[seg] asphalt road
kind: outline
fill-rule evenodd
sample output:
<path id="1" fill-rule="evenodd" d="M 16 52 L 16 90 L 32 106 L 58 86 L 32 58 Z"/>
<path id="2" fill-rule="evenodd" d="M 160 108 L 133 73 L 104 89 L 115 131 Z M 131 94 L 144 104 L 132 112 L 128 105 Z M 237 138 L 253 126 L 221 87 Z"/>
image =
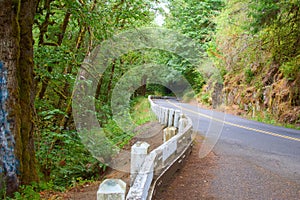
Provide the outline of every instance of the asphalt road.
<path id="1" fill-rule="evenodd" d="M 212 172 L 214 177 L 211 184 L 210 192 L 215 199 L 296 199 L 300 199 L 300 131 L 266 124 L 258 122 L 247 120 L 240 117 L 215 111 L 204 109 L 188 104 L 181 103 L 175 100 L 167 99 L 169 100 L 155 100 L 156 103 L 172 108 L 181 110 L 192 119 L 194 127 L 201 134 L 205 136 L 205 147 L 199 155 L 204 156 L 208 151 L 212 150 L 218 157 L 217 166 Z"/>

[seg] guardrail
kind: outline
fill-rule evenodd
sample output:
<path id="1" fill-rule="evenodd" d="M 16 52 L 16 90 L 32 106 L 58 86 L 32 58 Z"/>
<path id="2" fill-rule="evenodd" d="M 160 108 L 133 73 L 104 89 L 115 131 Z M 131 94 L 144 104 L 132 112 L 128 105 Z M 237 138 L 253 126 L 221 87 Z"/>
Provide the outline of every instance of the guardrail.
<path id="1" fill-rule="evenodd" d="M 149 200 L 154 199 L 156 194 L 160 187 L 167 183 L 169 179 L 182 165 L 190 153 L 192 145 L 192 123 L 191 119 L 183 115 L 181 111 L 167 108 L 154 103 L 153 99 L 159 99 L 167 97 L 161 97 L 149 96 L 148 98 L 151 105 L 151 108 L 157 117 L 160 123 L 166 126 L 164 130 L 164 143 L 160 146 L 153 150 L 148 155 L 147 152 L 149 145 L 139 142 L 132 146 L 131 163 L 131 186 L 126 197 L 126 200 Z M 123 194 L 115 200 L 123 200 L 124 195 Z M 106 198 L 101 198 L 98 196 L 101 185 L 97 193 L 98 197 L 98 200 Z"/>

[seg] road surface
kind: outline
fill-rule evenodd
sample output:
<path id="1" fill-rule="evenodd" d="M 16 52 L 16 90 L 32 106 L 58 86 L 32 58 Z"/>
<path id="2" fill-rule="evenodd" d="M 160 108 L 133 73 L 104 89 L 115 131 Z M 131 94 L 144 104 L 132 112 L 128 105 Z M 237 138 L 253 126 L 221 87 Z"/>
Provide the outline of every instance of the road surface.
<path id="1" fill-rule="evenodd" d="M 300 199 L 300 131 L 286 128 L 269 125 L 262 123 L 248 120 L 232 115 L 220 112 L 203 109 L 193 105 L 181 103 L 175 100 L 167 99 L 155 99 L 154 101 L 159 104 L 169 108 L 180 109 L 192 119 L 195 129 L 206 137 L 206 141 L 213 146 L 212 152 L 218 156 L 217 165 L 214 169 L 209 192 L 213 199 L 293 199 L 297 200 Z M 198 177 L 189 177 L 195 179 Z"/>

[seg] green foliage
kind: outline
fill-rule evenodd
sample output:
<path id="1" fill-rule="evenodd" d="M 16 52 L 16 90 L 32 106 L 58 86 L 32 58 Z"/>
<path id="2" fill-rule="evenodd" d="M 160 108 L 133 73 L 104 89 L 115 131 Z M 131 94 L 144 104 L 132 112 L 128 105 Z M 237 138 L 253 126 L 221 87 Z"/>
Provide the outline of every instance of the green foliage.
<path id="1" fill-rule="evenodd" d="M 104 40 L 121 31 L 150 23 L 154 16 L 150 9 L 152 6 L 150 1 L 139 1 L 135 0 L 125 1 L 118 0 L 114 1 L 109 0 L 105 1 L 85 1 L 59 0 L 53 0 L 49 1 L 39 1 L 36 14 L 33 32 L 35 41 L 34 50 L 35 55 L 34 60 L 36 65 L 35 70 L 36 75 L 37 91 L 36 106 L 37 112 L 46 112 L 57 109 L 65 114 L 55 114 L 51 122 L 56 126 L 63 129 L 69 128 L 73 125 L 70 105 L 73 86 L 77 73 L 78 69 L 86 54 L 89 54 L 94 47 Z M 103 115 L 98 117 L 101 120 L 107 120 L 110 114 L 107 110 L 111 90 L 106 89 L 114 85 L 111 81 L 111 71 L 107 71 L 103 77 L 101 90 L 97 98 L 100 102 L 99 103 L 98 109 L 103 108 Z M 124 72 L 119 63 L 115 67 L 117 72 L 117 76 Z M 42 121 L 47 123 L 46 119 Z"/>
<path id="2" fill-rule="evenodd" d="M 136 97 L 138 98 L 134 98 L 131 102 L 131 114 L 132 120 L 136 125 L 140 125 L 156 120 L 155 114 L 151 111 L 150 106 L 150 102 L 149 104 L 148 98 L 142 97 Z"/>
<path id="3" fill-rule="evenodd" d="M 43 182 L 38 186 L 30 186 L 22 188 L 22 192 L 15 198 L 35 198 L 34 190 L 38 190 L 44 187 L 59 190 L 86 179 L 94 179 L 105 170 L 106 165 L 93 158 L 84 145 L 76 132 L 71 109 L 72 90 L 78 70 L 85 56 L 89 54 L 94 47 L 113 35 L 125 30 L 151 24 L 154 18 L 154 6 L 157 1 L 139 0 L 115 0 L 93 1 L 52 0 L 48 1 L 39 1 L 33 29 L 36 94 L 35 106 L 37 113 L 36 125 L 39 130 L 36 134 L 36 140 L 37 158 Z M 223 75 L 232 74 L 242 74 L 245 82 L 249 84 L 257 80 L 258 74 L 267 70 L 271 63 L 276 63 L 286 79 L 293 80 L 299 79 L 300 29 L 299 0 L 287 1 L 264 0 L 259 2 L 252 0 L 236 0 L 232 1 L 212 0 L 168 0 L 170 12 L 166 14 L 166 26 L 182 33 L 198 42 L 213 60 L 207 67 L 211 64 L 218 67 Z M 99 158 L 112 153 L 115 146 L 122 147 L 133 137 L 133 133 L 124 133 L 113 119 L 110 106 L 112 90 L 121 77 L 134 67 L 150 63 L 163 65 L 183 74 L 196 93 L 202 94 L 201 98 L 203 102 L 209 103 L 211 95 L 201 93 L 202 88 L 206 81 L 203 74 L 199 73 L 200 66 L 192 66 L 189 62 L 178 56 L 161 50 L 142 50 L 128 53 L 112 61 L 104 74 L 100 77 L 95 100 L 96 114 L 102 129 L 89 132 L 90 136 L 102 144 L 95 151 L 99 152 Z M 134 122 L 139 125 L 153 119 L 149 111 L 149 106 L 145 98 L 140 97 L 132 99 L 131 106 L 131 116 Z M 147 83 L 147 92 L 157 94 L 171 94 L 169 90 L 162 86 Z M 175 73 L 162 74 L 166 83 L 172 83 Z M 140 77 L 134 76 L 134 81 L 140 83 Z M 259 84 L 259 89 L 265 86 Z M 133 95 L 140 95 L 138 91 Z"/>
<path id="4" fill-rule="evenodd" d="M 209 105 L 211 103 L 210 100 L 211 97 L 210 96 L 208 93 L 205 93 L 201 95 L 201 102 L 202 102 Z"/>
<path id="5" fill-rule="evenodd" d="M 250 84 L 253 79 L 255 74 L 253 72 L 251 69 L 252 68 L 246 68 L 244 72 L 245 73 L 245 77 L 246 83 Z"/>
<path id="6" fill-rule="evenodd" d="M 287 109 L 294 110 L 294 106 L 298 106 L 298 91 L 293 88 L 299 88 L 300 69 L 299 60 L 300 50 L 299 46 L 300 30 L 299 0 L 288 1 L 278 0 L 264 0 L 260 1 L 248 0 L 234 0 L 225 2 L 225 7 L 215 21 L 217 25 L 214 38 L 209 49 L 209 56 L 213 58 L 214 65 L 226 72 L 224 77 L 226 86 L 229 91 L 234 91 L 235 95 L 240 95 L 242 103 L 237 103 L 241 105 L 250 103 L 250 99 L 243 96 L 243 91 L 247 90 L 253 94 L 262 94 L 255 97 L 261 107 L 264 107 L 274 115 L 276 120 L 286 121 L 287 117 L 283 115 Z M 266 102 L 262 96 L 270 93 L 269 88 L 276 88 L 276 92 L 280 92 L 281 88 L 289 92 L 288 96 L 278 95 L 271 101 Z M 262 115 L 261 119 L 269 120 L 268 115 Z M 233 99 L 231 104 L 237 104 L 236 100 Z M 297 116 L 294 116 L 293 122 L 297 120 Z M 249 87 L 250 84 L 255 87 Z M 288 80 L 288 83 L 283 79 Z"/>
<path id="7" fill-rule="evenodd" d="M 111 145 L 115 145 L 121 148 L 126 144 L 128 143 L 130 139 L 134 136 L 132 132 L 128 133 L 123 131 L 114 120 L 109 120 L 108 123 L 104 124 L 104 127 L 103 127 L 105 134 L 106 132 L 106 137 L 110 139 Z M 115 152 L 111 152 L 110 155 L 113 153 Z"/>
<path id="8" fill-rule="evenodd" d="M 215 42 L 212 43 L 210 56 L 212 56 L 216 65 L 220 67 L 221 69 L 225 67 L 227 71 L 234 73 L 240 72 L 245 66 L 259 66 L 270 67 L 270 62 L 278 64 L 287 79 L 295 79 L 295 77 L 290 77 L 293 73 L 297 74 L 298 64 L 297 64 L 300 51 L 298 47 L 300 32 L 300 19 L 298 13 L 300 10 L 299 1 L 276 1 L 270 0 L 258 1 L 246 0 L 247 1 L 234 0 L 226 3 L 225 9 L 222 12 L 216 19 L 217 29 L 215 36 Z M 246 68 L 245 73 L 245 82 L 250 83 L 255 72 L 251 69 Z"/>
<path id="9" fill-rule="evenodd" d="M 277 126 L 280 126 L 293 129 L 300 130 L 300 127 L 295 125 L 296 124 L 280 123 L 278 122 L 273 115 L 266 111 L 262 111 L 264 112 L 260 113 L 257 115 L 251 118 L 253 120 L 265 123 L 270 124 Z"/>
<path id="10" fill-rule="evenodd" d="M 266 26 L 270 24 L 272 21 L 277 19 L 277 16 L 280 11 L 280 1 L 276 0 L 263 0 L 261 1 L 250 1 L 249 6 L 250 9 L 249 16 L 253 18 L 254 19 L 251 24 L 250 22 L 250 28 L 254 31 L 252 32 L 256 33 Z"/>
<path id="11" fill-rule="evenodd" d="M 154 95 L 157 96 L 174 96 L 174 94 L 167 88 L 161 85 L 155 84 L 147 84 L 147 90 L 148 94 Z"/>
<path id="12" fill-rule="evenodd" d="M 300 8 L 300 0 L 287 1 L 279 0 L 280 1 L 268 0 L 258 1 L 250 1 L 250 8 L 249 15 L 254 19 L 250 25 L 256 34 L 259 30 L 261 32 L 262 38 L 265 42 L 267 48 L 269 48 L 272 54 L 273 60 L 280 64 L 284 64 L 286 62 L 290 62 L 292 59 L 300 54 L 299 46 L 300 26 L 300 18 L 299 14 Z"/>
<path id="13" fill-rule="evenodd" d="M 170 0 L 170 14 L 167 19 L 167 26 L 174 29 L 179 31 L 194 39 L 201 44 L 204 49 L 207 49 L 207 44 L 211 39 L 212 34 L 215 29 L 215 24 L 213 18 L 218 14 L 221 9 L 223 5 L 223 0 L 205 0 L 201 1 L 193 0 Z"/>
<path id="14" fill-rule="evenodd" d="M 169 6 L 170 12 L 166 19 L 166 27 L 176 30 L 193 39 L 202 47 L 203 51 L 202 55 L 203 59 L 201 62 L 205 63 L 204 59 L 207 59 L 204 52 L 210 48 L 212 40 L 212 35 L 216 28 L 216 24 L 214 19 L 220 12 L 223 6 L 223 0 L 206 0 L 202 1 L 190 0 L 173 0 L 169 2 Z M 196 66 L 192 66 L 183 59 L 174 57 L 170 57 L 167 65 L 173 66 L 177 69 L 182 72 L 182 73 L 191 85 L 195 93 L 200 93 L 203 86 L 207 80 L 203 80 L 206 74 L 200 74 L 206 72 L 198 71 L 202 67 Z"/>
<path id="15" fill-rule="evenodd" d="M 104 166 L 98 161 L 90 155 L 90 154 L 85 148 L 80 139 L 75 131 L 64 131 L 61 133 L 57 133 L 52 131 L 48 131 L 44 130 L 46 131 L 41 132 L 39 144 L 37 148 L 36 156 L 40 166 L 40 170 L 43 175 L 45 180 L 53 182 L 57 189 L 69 186 L 73 180 L 80 177 L 84 179 L 92 179 L 97 178 L 97 174 L 101 174 L 103 169 L 100 169 Z"/>
<path id="16" fill-rule="evenodd" d="M 34 51 L 36 94 L 35 106 L 37 113 L 36 123 L 38 130 L 35 143 L 37 151 L 36 155 L 40 170 L 41 178 L 44 182 L 54 185 L 51 189 L 60 190 L 71 185 L 80 180 L 95 179 L 105 170 L 106 165 L 95 159 L 82 143 L 82 139 L 75 130 L 71 107 L 72 91 L 78 70 L 85 56 L 90 53 L 93 48 L 104 40 L 121 31 L 149 24 L 153 21 L 154 15 L 150 8 L 152 7 L 152 1 L 144 0 L 132 0 L 126 1 L 120 0 L 88 1 L 58 0 L 38 1 L 33 30 L 34 44 Z M 91 131 L 89 134 L 100 140 L 104 138 L 102 134 L 106 134 L 109 140 L 102 141 L 104 145 L 99 147 L 99 152 L 112 151 L 112 146 L 116 145 L 121 147 L 132 137 L 131 133 L 125 134 L 111 118 L 110 99 L 112 89 L 118 80 L 132 65 L 134 56 L 126 56 L 114 61 L 103 75 L 96 99 L 96 113 L 103 130 Z M 141 63 L 144 58 L 138 58 Z"/>
<path id="17" fill-rule="evenodd" d="M 287 62 L 280 66 L 280 69 L 286 79 L 293 81 L 300 77 L 300 55 L 297 56 L 297 57 L 293 59 L 289 62 Z"/>
<path id="18" fill-rule="evenodd" d="M 20 191 L 14 193 L 14 197 L 12 198 L 7 198 L 4 200 L 41 200 L 40 195 L 37 191 L 40 189 L 37 184 L 34 184 L 30 185 L 24 185 L 20 186 Z"/>

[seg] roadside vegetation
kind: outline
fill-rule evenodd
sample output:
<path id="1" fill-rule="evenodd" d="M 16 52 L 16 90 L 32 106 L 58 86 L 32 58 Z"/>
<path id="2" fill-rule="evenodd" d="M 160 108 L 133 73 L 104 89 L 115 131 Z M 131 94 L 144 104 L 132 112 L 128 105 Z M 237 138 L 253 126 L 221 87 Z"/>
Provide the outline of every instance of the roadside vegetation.
<path id="1" fill-rule="evenodd" d="M 213 39 L 208 50 L 215 66 L 219 68 L 223 75 L 224 82 L 223 83 L 222 94 L 226 104 L 230 110 L 238 110 L 242 115 L 265 122 L 270 122 L 273 124 L 281 124 L 291 127 L 300 127 L 300 62 L 299 58 L 300 53 L 299 42 L 300 31 L 299 1 L 255 1 L 249 0 L 243 1 L 235 0 L 226 2 L 222 11 L 215 19 L 216 29 Z"/>
<path id="2" fill-rule="evenodd" d="M 226 1 L 212 0 L 198 1 L 172 0 L 166 26 L 180 31 L 197 41 L 207 53 L 207 57 L 203 57 L 203 64 L 194 70 L 199 71 L 204 68 L 216 67 L 223 80 L 216 80 L 214 76 L 207 76 L 203 79 L 197 77 L 198 91 L 196 96 L 199 102 L 213 107 L 217 107 L 220 95 L 225 109 L 234 111 L 246 117 L 274 124 L 281 124 L 291 127 L 300 127 L 300 50 L 299 45 L 300 31 L 300 1 L 276 1 L 264 0 L 259 2 L 252 0 L 240 0 Z"/>
<path id="3" fill-rule="evenodd" d="M 78 187 L 87 183 L 101 180 L 106 171 L 107 166 L 91 156 L 89 152 L 82 143 L 76 132 L 77 131 L 70 131 L 58 134 L 54 132 L 46 132 L 40 139 L 39 144 L 44 144 L 36 149 L 37 158 L 42 165 L 44 169 L 51 173 L 46 177 L 43 172 L 39 173 L 42 179 L 39 183 L 32 183 L 31 185 L 21 186 L 20 190 L 14 194 L 14 198 L 6 198 L 6 200 L 38 200 L 42 194 L 52 191 L 58 191 L 62 192 L 73 187 Z M 150 105 L 147 97 L 138 96 L 132 99 L 130 103 L 131 107 L 131 113 L 132 121 L 138 126 L 150 122 L 155 121 L 156 119 L 154 114 L 150 112 Z M 113 141 L 120 147 L 128 143 L 135 134 L 123 134 L 122 130 L 117 125 L 112 119 L 103 127 L 107 133 L 114 133 Z M 58 142 L 55 144 L 52 142 Z M 126 136 L 125 138 L 121 136 Z"/>
<path id="4" fill-rule="evenodd" d="M 149 102 L 147 97 L 145 97 L 139 96 L 141 97 L 134 98 L 131 103 L 132 105 L 131 113 L 132 121 L 137 125 L 142 125 L 148 122 L 155 121 L 156 119 L 156 118 L 155 114 L 151 111 Z"/>

